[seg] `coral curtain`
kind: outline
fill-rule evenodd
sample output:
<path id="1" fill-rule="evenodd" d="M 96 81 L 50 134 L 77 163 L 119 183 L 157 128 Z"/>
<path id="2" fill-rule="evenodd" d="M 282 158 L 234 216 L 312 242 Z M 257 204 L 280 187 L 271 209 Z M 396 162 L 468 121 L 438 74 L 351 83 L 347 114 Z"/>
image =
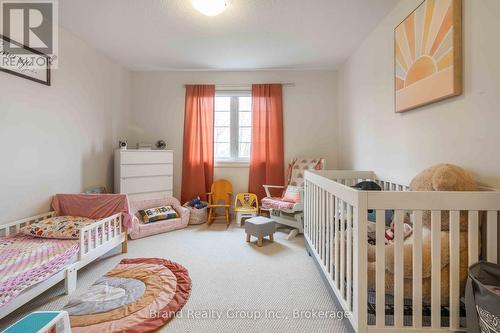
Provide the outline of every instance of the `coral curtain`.
<path id="1" fill-rule="evenodd" d="M 194 197 L 199 196 L 206 199 L 206 193 L 210 192 L 210 187 L 213 181 L 214 167 L 214 109 L 215 85 L 186 85 L 185 109 L 184 130 L 183 153 L 182 185 L 181 196 L 182 203 Z"/>
<path id="2" fill-rule="evenodd" d="M 252 86 L 252 140 L 249 179 L 249 192 L 254 193 L 261 199 L 266 196 L 263 185 L 284 185 L 284 154 L 283 121 L 282 84 L 257 84 Z"/>

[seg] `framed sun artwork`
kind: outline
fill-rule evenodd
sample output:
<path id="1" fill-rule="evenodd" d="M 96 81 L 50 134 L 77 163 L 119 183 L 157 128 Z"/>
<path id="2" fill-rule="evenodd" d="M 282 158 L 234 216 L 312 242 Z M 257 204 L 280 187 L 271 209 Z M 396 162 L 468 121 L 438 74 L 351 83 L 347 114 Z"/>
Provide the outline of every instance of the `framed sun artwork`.
<path id="1" fill-rule="evenodd" d="M 426 0 L 395 28 L 394 38 L 395 90 L 395 112 L 404 112 L 451 97 L 461 95 L 463 90 L 462 65 L 462 0 Z"/>

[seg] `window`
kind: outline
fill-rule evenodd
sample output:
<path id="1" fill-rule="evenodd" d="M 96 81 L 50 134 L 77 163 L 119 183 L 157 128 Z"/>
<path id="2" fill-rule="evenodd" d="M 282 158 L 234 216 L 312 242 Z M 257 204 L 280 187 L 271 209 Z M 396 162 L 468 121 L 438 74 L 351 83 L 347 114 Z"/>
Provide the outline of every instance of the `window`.
<path id="1" fill-rule="evenodd" d="M 215 99 L 215 113 L 214 136 L 214 151 L 216 161 L 229 161 L 244 162 L 249 161 L 250 157 L 252 124 L 251 103 L 251 92 L 217 92 Z"/>

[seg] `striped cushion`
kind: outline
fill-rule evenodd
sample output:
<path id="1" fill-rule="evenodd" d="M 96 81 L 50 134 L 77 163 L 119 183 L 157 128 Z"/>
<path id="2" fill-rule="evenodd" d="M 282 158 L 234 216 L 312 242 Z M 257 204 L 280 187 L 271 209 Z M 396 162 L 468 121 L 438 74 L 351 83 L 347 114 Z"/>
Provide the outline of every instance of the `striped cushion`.
<path id="1" fill-rule="evenodd" d="M 265 197 L 267 198 L 263 198 L 261 202 L 263 206 L 267 208 L 280 209 L 293 209 L 295 204 L 294 202 L 290 202 L 284 201 L 280 198 L 270 197 Z"/>

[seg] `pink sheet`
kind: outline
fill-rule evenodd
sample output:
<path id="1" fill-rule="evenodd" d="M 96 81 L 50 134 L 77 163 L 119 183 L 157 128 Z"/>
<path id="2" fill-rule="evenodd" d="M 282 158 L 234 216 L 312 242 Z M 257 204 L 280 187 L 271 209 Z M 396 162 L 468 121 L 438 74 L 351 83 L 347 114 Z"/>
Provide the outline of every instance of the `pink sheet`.
<path id="1" fill-rule="evenodd" d="M 101 219 L 119 213 L 123 213 L 123 225 L 129 229 L 132 227 L 132 216 L 129 205 L 128 198 L 125 194 L 57 194 L 53 197 L 52 206 L 57 215 L 76 216 L 84 217 L 94 219 Z"/>

